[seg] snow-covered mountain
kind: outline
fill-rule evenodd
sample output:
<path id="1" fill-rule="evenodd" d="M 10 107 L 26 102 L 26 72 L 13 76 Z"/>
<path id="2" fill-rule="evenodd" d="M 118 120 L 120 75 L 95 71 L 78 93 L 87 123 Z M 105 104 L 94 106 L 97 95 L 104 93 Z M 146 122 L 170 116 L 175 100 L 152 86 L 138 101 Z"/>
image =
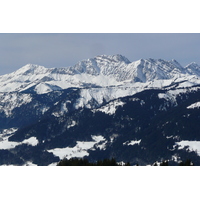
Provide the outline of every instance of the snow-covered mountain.
<path id="1" fill-rule="evenodd" d="M 19 92 L 31 89 L 37 93 L 40 94 L 46 93 L 55 90 L 59 90 L 74 87 L 82 88 L 89 87 L 98 87 L 121 86 L 138 87 L 138 82 L 144 83 L 141 87 L 149 87 L 157 85 L 162 87 L 175 81 L 178 79 L 188 80 L 192 74 L 196 78 L 195 82 L 199 83 L 197 78 L 200 74 L 199 66 L 195 63 L 192 63 L 183 68 L 176 60 L 167 61 L 159 59 L 158 60 L 152 59 L 141 59 L 135 62 L 131 62 L 123 56 L 119 55 L 110 56 L 102 55 L 94 58 L 81 61 L 74 66 L 63 68 L 47 68 L 38 65 L 28 64 L 16 71 L 12 73 L 0 76 L 0 92 L 10 92 L 17 91 Z M 151 83 L 150 85 L 145 83 Z"/>
<path id="2" fill-rule="evenodd" d="M 43 94 L 53 91 L 57 91 L 73 87 L 82 89 L 80 97 L 76 104 L 76 108 L 85 106 L 89 108 L 94 107 L 89 103 L 93 100 L 97 101 L 97 106 L 116 98 L 132 95 L 147 89 L 169 87 L 176 84 L 176 87 L 187 87 L 200 84 L 200 68 L 196 63 L 192 63 L 183 68 L 176 60 L 167 61 L 160 59 L 141 59 L 137 61 L 131 62 L 125 57 L 121 55 L 114 55 L 110 56 L 104 55 L 81 61 L 73 66 L 62 68 L 46 68 L 42 66 L 32 64 L 28 64 L 16 71 L 12 73 L 0 76 L 0 92 L 23 92 Z"/>
<path id="3" fill-rule="evenodd" d="M 198 118 L 200 82 L 200 66 L 194 62 L 183 67 L 175 60 L 166 61 L 161 59 L 142 59 L 132 62 L 122 55 L 116 55 L 110 56 L 102 55 L 93 58 L 81 61 L 73 66 L 62 68 L 47 68 L 38 65 L 28 64 L 13 73 L 0 76 L 0 153 L 1 159 L 0 164 L 21 164 L 31 163 L 39 165 L 47 165 L 56 162 L 64 156 L 68 158 L 88 156 L 92 159 L 102 158 L 106 155 L 116 156 L 119 161 L 129 161 L 133 163 L 148 164 L 154 161 L 169 158 L 173 161 L 180 156 L 184 158 L 185 154 L 180 153 L 179 148 L 183 148 L 187 139 L 193 142 L 200 139 L 196 131 L 199 127 L 194 123 Z M 156 158 L 155 152 L 161 147 L 155 141 L 163 142 L 167 150 Z M 190 120 L 189 124 L 185 123 L 183 128 L 180 121 L 181 117 Z M 192 124 L 194 132 L 191 136 L 187 136 L 190 124 Z M 122 152 L 128 153 L 130 149 L 134 150 L 134 158 Z M 175 118 L 171 119 L 171 115 L 172 112 Z M 182 130 L 183 136 L 178 132 Z M 145 148 L 149 150 L 147 154 Z"/>

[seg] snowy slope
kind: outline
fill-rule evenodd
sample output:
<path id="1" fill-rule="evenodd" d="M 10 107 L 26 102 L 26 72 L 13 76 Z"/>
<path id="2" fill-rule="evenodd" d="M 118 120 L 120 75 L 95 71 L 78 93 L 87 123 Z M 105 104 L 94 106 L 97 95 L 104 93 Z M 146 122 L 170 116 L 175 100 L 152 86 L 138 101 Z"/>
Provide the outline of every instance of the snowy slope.
<path id="1" fill-rule="evenodd" d="M 6 113 L 4 114 L 8 117 L 11 116 L 12 112 L 12 111 L 14 108 L 22 106 L 22 105 L 30 103 L 32 100 L 32 98 L 30 94 L 16 93 L 0 93 L 0 113 Z"/>

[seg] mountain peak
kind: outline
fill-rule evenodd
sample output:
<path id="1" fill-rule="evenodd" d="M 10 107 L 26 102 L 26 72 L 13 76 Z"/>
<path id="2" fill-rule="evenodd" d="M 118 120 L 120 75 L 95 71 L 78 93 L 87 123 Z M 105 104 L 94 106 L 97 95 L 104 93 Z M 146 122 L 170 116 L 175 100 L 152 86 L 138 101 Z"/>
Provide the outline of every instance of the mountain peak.
<path id="1" fill-rule="evenodd" d="M 188 64 L 185 68 L 187 68 L 192 66 L 195 67 L 193 66 L 198 67 L 199 66 L 196 62 L 192 62 Z"/>
<path id="2" fill-rule="evenodd" d="M 197 75 L 200 76 L 200 66 L 195 62 L 191 62 L 193 63 L 188 64 L 185 68 L 189 74 L 193 75 Z"/>
<path id="3" fill-rule="evenodd" d="M 177 60 L 173 59 L 169 62 L 171 63 L 177 67 L 180 68 L 184 68 L 182 66 Z"/>
<path id="4" fill-rule="evenodd" d="M 93 58 L 87 59 L 80 61 L 75 65 L 70 67 L 67 69 L 68 73 L 72 75 L 77 74 L 90 74 L 96 76 L 97 76 L 102 73 L 101 72 L 105 75 L 109 75 L 107 74 L 109 73 L 113 74 L 113 70 L 114 72 L 116 68 L 122 65 L 127 65 L 131 63 L 127 58 L 119 54 L 115 54 L 117 55 L 100 55 Z"/>
<path id="5" fill-rule="evenodd" d="M 125 62 L 127 64 L 131 63 L 126 57 L 121 55 L 122 54 L 117 54 L 113 55 L 100 55 L 95 57 L 95 59 L 105 59 L 116 62 Z"/>
<path id="6" fill-rule="evenodd" d="M 27 74 L 35 74 L 44 73 L 48 70 L 43 66 L 42 66 L 34 64 L 26 64 L 26 65 L 22 67 L 16 71 L 15 70 L 15 74 L 21 75 L 22 74 L 26 75 Z"/>

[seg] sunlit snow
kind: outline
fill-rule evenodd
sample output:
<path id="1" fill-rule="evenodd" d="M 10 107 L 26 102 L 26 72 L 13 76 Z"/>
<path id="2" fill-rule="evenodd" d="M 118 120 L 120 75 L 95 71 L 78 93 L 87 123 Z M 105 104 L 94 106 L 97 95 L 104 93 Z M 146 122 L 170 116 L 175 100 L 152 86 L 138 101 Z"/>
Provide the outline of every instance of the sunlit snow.
<path id="1" fill-rule="evenodd" d="M 0 149 L 10 149 L 14 148 L 19 145 L 24 144 L 30 145 L 32 146 L 36 146 L 38 143 L 39 142 L 36 137 L 31 137 L 22 141 L 22 142 L 9 141 L 9 137 L 11 137 L 17 129 L 13 129 L 12 127 L 12 129 L 8 129 L 4 130 L 5 131 L 1 134 L 0 135 Z"/>
<path id="2" fill-rule="evenodd" d="M 127 141 L 122 144 L 125 145 L 129 145 L 127 146 L 132 145 L 138 144 L 139 145 L 141 141 L 142 140 L 134 140 L 130 141 Z"/>
<path id="3" fill-rule="evenodd" d="M 200 107 L 200 102 L 195 102 L 197 103 L 191 104 L 191 105 L 187 107 L 187 109 L 191 109 L 198 108 Z"/>
<path id="4" fill-rule="evenodd" d="M 32 146 L 36 146 L 39 142 L 36 137 L 31 137 L 28 139 L 26 139 L 21 142 L 21 144 L 27 144 Z"/>
<path id="5" fill-rule="evenodd" d="M 178 149 L 183 149 L 185 147 L 189 147 L 187 148 L 191 151 L 196 151 L 199 156 L 200 156 L 200 141 L 192 141 L 182 140 L 184 141 L 177 142 L 175 143 L 179 146 Z"/>
<path id="6" fill-rule="evenodd" d="M 44 83 L 42 83 L 38 84 L 35 88 L 35 92 L 36 90 L 37 94 L 43 94 L 53 91 L 50 86 L 49 86 Z"/>
<path id="7" fill-rule="evenodd" d="M 122 107 L 125 103 L 121 101 L 117 100 L 112 102 L 111 102 L 107 104 L 107 105 L 95 110 L 93 110 L 93 112 L 98 111 L 103 112 L 107 114 L 112 115 L 116 112 L 117 107 L 121 106 Z"/>
<path id="8" fill-rule="evenodd" d="M 92 136 L 93 141 L 77 141 L 77 142 L 76 146 L 72 147 L 60 148 L 51 149 L 46 151 L 51 152 L 56 156 L 57 156 L 61 159 L 63 159 L 65 156 L 68 160 L 69 159 L 73 157 L 77 157 L 81 158 L 85 156 L 87 156 L 90 154 L 86 151 L 89 150 L 94 150 L 94 146 L 101 148 L 105 148 L 105 146 L 104 144 L 100 144 L 98 147 L 98 143 L 105 141 L 105 138 L 102 136 Z"/>

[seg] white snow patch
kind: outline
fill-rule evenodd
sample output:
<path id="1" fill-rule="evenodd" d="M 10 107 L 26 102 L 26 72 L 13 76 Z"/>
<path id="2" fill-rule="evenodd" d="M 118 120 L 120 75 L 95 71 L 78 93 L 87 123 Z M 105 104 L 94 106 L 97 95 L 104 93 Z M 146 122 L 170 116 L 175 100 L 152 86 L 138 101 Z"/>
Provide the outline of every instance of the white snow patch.
<path id="1" fill-rule="evenodd" d="M 159 93 L 158 96 L 159 99 L 166 99 L 164 100 L 169 101 L 176 105 L 177 104 L 176 100 L 176 96 L 175 96 L 169 92 L 165 92 L 167 93 Z"/>
<path id="2" fill-rule="evenodd" d="M 92 136 L 92 139 L 97 142 L 95 145 L 95 147 L 100 148 L 100 150 L 105 150 L 107 141 L 105 139 L 103 136 Z"/>
<path id="3" fill-rule="evenodd" d="M 184 141 L 176 142 L 177 145 L 179 145 L 178 149 L 183 149 L 184 147 L 188 147 L 188 150 L 191 151 L 196 151 L 199 156 L 200 156 L 200 141 L 192 141 L 182 140 Z"/>
<path id="4" fill-rule="evenodd" d="M 36 137 L 31 137 L 28 139 L 26 139 L 21 142 L 10 141 L 8 140 L 10 136 L 11 137 L 13 134 L 13 132 L 9 132 L 9 135 L 7 132 L 4 136 L 4 134 L 1 135 L 0 140 L 1 140 L 0 143 L 0 149 L 10 149 L 14 148 L 19 145 L 24 144 L 33 145 L 31 146 L 36 146 L 38 143 L 38 141 Z M 15 132 L 16 130 L 17 129 L 12 130 Z"/>
<path id="5" fill-rule="evenodd" d="M 4 141 L 0 141 L 0 149 L 7 150 L 5 149 L 10 149 L 14 148 L 20 144 L 19 142 L 8 141 L 8 138 L 10 137 L 6 137 L 2 140 Z"/>
<path id="6" fill-rule="evenodd" d="M 187 109 L 191 109 L 198 108 L 200 107 L 200 102 L 195 102 L 197 103 L 191 104 L 191 105 L 187 107 Z"/>
<path id="7" fill-rule="evenodd" d="M 28 139 L 26 139 L 21 142 L 21 144 L 27 144 L 32 146 L 36 146 L 39 142 L 36 137 L 31 137 Z"/>
<path id="8" fill-rule="evenodd" d="M 72 121 L 70 125 L 67 126 L 68 129 L 75 126 L 76 125 L 76 121 Z"/>
<path id="9" fill-rule="evenodd" d="M 122 144 L 125 145 L 129 145 L 127 146 L 131 145 L 140 144 L 141 140 L 133 140 L 131 141 L 127 141 Z"/>
<path id="10" fill-rule="evenodd" d="M 165 93 L 159 93 L 158 95 L 159 99 L 164 99 L 168 100 L 169 99 L 169 95 Z"/>
<path id="11" fill-rule="evenodd" d="M 55 103 L 53 104 L 56 105 L 60 102 L 59 101 Z"/>
<path id="12" fill-rule="evenodd" d="M 86 151 L 90 149 L 93 150 L 94 150 L 94 147 L 96 144 L 98 148 L 98 143 L 99 143 L 106 140 L 105 139 L 103 136 L 92 136 L 92 139 L 95 141 L 86 141 L 88 142 L 82 141 L 77 141 L 77 142 L 76 146 L 72 147 L 61 148 L 57 148 L 49 150 L 46 151 L 51 152 L 56 156 L 57 156 L 61 159 L 63 159 L 65 156 L 68 160 L 69 159 L 73 157 L 77 157 L 81 158 L 90 154 Z"/>
<path id="13" fill-rule="evenodd" d="M 53 91 L 51 88 L 51 86 L 50 88 L 47 84 L 43 83 L 39 83 L 35 88 L 34 90 L 38 93 L 36 94 L 43 94 Z"/>
<path id="14" fill-rule="evenodd" d="M 7 149 L 14 148 L 17 144 L 17 142 L 10 142 L 9 143 L 8 138 L 13 135 L 13 133 L 17 131 L 19 129 L 15 128 L 11 128 L 9 129 L 5 129 L 1 131 L 0 138 L 0 149 Z"/>
<path id="15" fill-rule="evenodd" d="M 8 136 L 12 134 L 18 130 L 18 128 L 11 128 L 7 129 L 4 129 L 0 131 L 0 139 L 1 141 L 3 137 Z"/>
<path id="16" fill-rule="evenodd" d="M 98 111 L 103 112 L 107 114 L 112 115 L 116 112 L 117 107 L 122 106 L 126 103 L 123 102 L 118 100 L 114 101 L 113 101 L 102 107 L 98 109 L 92 111 L 95 111 L 93 112 Z"/>

